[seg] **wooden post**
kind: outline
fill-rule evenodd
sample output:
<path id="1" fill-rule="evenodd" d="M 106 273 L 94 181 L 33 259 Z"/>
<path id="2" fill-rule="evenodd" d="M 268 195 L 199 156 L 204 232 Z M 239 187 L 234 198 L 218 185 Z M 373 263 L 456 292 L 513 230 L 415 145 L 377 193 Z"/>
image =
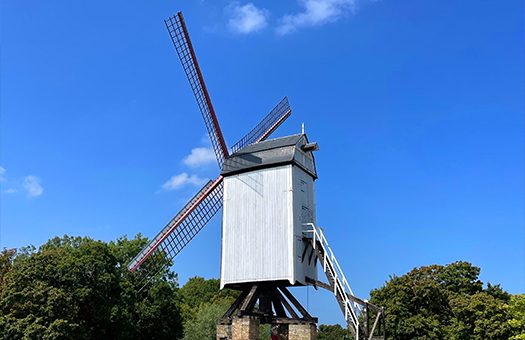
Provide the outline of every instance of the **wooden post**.
<path id="1" fill-rule="evenodd" d="M 383 340 L 386 340 L 386 325 L 385 314 L 385 310 L 382 306 L 381 309 L 381 314 L 383 321 Z"/>
<path id="2" fill-rule="evenodd" d="M 368 339 L 369 337 L 369 308 L 368 303 L 365 303 L 365 314 L 364 319 L 365 323 L 364 328 L 364 333 L 365 339 Z"/>

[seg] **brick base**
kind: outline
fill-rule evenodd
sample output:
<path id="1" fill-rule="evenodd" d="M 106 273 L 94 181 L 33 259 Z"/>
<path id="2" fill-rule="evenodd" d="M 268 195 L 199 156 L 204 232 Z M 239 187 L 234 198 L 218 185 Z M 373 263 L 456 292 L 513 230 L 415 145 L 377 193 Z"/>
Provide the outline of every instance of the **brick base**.
<path id="1" fill-rule="evenodd" d="M 246 316 L 241 318 L 235 318 L 232 320 L 232 324 L 217 324 L 216 329 L 216 340 L 259 340 L 259 330 L 260 320 L 253 317 Z M 317 340 L 317 329 L 315 324 L 283 324 L 271 326 L 272 328 L 280 337 L 280 339 L 293 340 Z"/>
<path id="2" fill-rule="evenodd" d="M 232 325 L 228 324 L 217 324 L 216 329 L 216 340 L 231 340 L 232 338 Z"/>
<path id="3" fill-rule="evenodd" d="M 246 317 L 236 318 L 232 319 L 232 324 L 231 328 L 232 334 L 231 340 L 259 340 L 259 329 L 260 321 L 256 318 L 245 316 Z"/>
<path id="4" fill-rule="evenodd" d="M 290 324 L 288 331 L 288 340 L 317 340 L 317 329 L 315 324 Z"/>

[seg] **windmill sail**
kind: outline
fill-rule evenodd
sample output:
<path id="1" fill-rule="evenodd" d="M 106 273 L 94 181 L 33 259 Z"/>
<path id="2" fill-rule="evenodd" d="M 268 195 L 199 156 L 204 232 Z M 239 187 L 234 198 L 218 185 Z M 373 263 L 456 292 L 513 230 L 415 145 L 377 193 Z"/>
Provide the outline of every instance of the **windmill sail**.
<path id="1" fill-rule="evenodd" d="M 190 201 L 133 259 L 128 265 L 128 269 L 132 272 L 138 271 L 143 274 L 144 284 L 172 263 L 174 258 L 200 231 L 222 207 L 223 189 L 223 177 L 219 176 L 216 180 L 208 182 Z M 182 12 L 164 21 L 167 28 L 204 120 L 220 169 L 229 153 L 197 61 L 182 14 Z M 264 140 L 290 115 L 291 110 L 286 96 L 258 125 L 237 143 L 233 147 L 234 152 L 248 145 Z"/>
<path id="2" fill-rule="evenodd" d="M 223 136 L 201 72 L 189 36 L 181 11 L 176 15 L 164 21 L 167 28 L 193 92 L 206 125 L 217 160 L 219 167 L 222 167 L 223 160 L 228 157 L 228 150 Z"/>
<path id="3" fill-rule="evenodd" d="M 264 140 L 284 122 L 288 118 L 291 113 L 291 109 L 289 105 L 288 98 L 284 97 L 272 110 L 258 125 L 242 138 L 237 143 L 233 145 L 231 149 L 233 153 L 251 144 L 259 142 Z"/>
<path id="4" fill-rule="evenodd" d="M 159 270 L 173 259 L 197 234 L 222 207 L 222 199 L 223 193 L 222 176 L 213 181 L 209 181 L 186 205 L 166 226 L 156 237 L 149 242 L 147 246 L 143 248 L 127 266 L 130 271 L 136 271 L 150 256 L 158 260 L 151 264 L 155 271 Z M 157 259 L 161 256 L 162 260 Z"/>

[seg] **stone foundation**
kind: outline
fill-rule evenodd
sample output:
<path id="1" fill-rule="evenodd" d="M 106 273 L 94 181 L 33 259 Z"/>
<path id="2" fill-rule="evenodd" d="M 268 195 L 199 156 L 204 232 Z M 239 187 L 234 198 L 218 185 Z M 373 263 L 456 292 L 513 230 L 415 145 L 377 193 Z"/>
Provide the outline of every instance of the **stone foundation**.
<path id="1" fill-rule="evenodd" d="M 216 340 L 228 340 L 232 339 L 232 325 L 230 324 L 217 324 L 216 329 Z"/>
<path id="2" fill-rule="evenodd" d="M 317 329 L 315 324 L 290 324 L 288 330 L 288 340 L 317 340 Z"/>
<path id="3" fill-rule="evenodd" d="M 259 340 L 259 327 L 260 323 L 259 319 L 247 316 L 239 318 L 233 318 L 232 323 L 231 329 L 232 331 L 232 335 L 231 340 Z"/>
<path id="4" fill-rule="evenodd" d="M 259 330 L 260 320 L 255 317 L 246 316 L 239 318 L 233 318 L 232 324 L 224 323 L 217 324 L 216 333 L 216 340 L 259 340 Z M 311 323 L 306 323 L 304 324 L 282 324 L 272 326 L 272 330 L 278 334 L 279 334 L 281 340 L 317 340 L 317 329 L 315 324 Z"/>

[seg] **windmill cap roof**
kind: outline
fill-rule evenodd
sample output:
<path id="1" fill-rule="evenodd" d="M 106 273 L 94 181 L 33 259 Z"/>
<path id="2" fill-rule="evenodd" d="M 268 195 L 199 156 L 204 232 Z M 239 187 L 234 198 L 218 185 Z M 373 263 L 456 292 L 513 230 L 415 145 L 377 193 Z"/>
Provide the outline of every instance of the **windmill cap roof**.
<path id="1" fill-rule="evenodd" d="M 249 145 L 232 154 L 224 161 L 221 173 L 222 176 L 227 176 L 263 168 L 274 167 L 287 164 L 296 164 L 313 177 L 317 179 L 314 156 L 312 152 L 305 151 L 301 148 L 309 142 L 305 134 L 297 134 L 269 140 Z"/>

